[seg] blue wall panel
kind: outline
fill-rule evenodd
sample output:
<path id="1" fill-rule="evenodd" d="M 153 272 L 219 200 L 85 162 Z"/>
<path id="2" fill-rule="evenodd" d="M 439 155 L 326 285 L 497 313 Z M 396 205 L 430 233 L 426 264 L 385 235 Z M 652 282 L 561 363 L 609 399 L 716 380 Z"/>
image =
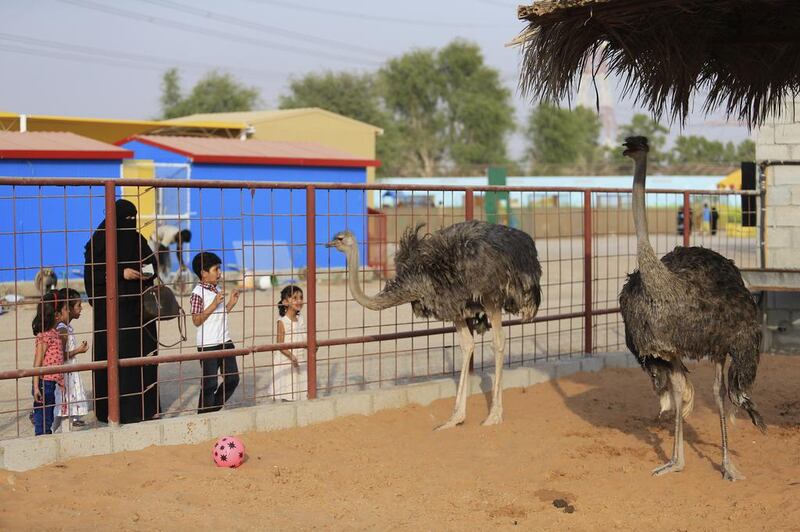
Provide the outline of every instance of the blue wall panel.
<path id="1" fill-rule="evenodd" d="M 0 186 L 0 282 L 31 281 L 41 267 L 52 267 L 61 280 L 69 276 L 82 277 L 84 245 L 94 229 L 104 218 L 104 186 Z M 2 160 L 0 164 L 0 175 L 12 177 L 94 177 L 117 178 L 120 172 L 120 161 L 48 160 Z"/>

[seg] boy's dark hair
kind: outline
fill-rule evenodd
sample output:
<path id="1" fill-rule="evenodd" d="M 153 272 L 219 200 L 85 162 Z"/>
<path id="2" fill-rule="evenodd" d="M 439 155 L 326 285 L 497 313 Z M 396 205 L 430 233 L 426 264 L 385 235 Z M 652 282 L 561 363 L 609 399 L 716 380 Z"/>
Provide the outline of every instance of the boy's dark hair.
<path id="1" fill-rule="evenodd" d="M 283 304 L 282 301 L 291 297 L 298 292 L 302 294 L 303 292 L 301 288 L 295 285 L 289 285 L 284 287 L 280 294 L 280 301 L 278 302 L 278 306 L 279 314 L 281 317 L 286 315 L 287 310 L 287 306 Z"/>
<path id="2" fill-rule="evenodd" d="M 192 235 L 191 231 L 187 229 L 182 229 L 179 234 L 179 238 L 181 243 L 187 243 L 191 242 Z"/>
<path id="3" fill-rule="evenodd" d="M 79 292 L 72 288 L 63 288 L 58 290 L 58 296 L 59 300 L 63 300 L 67 302 L 69 306 L 70 311 L 81 300 L 81 296 Z"/>
<path id="4" fill-rule="evenodd" d="M 67 303 L 67 299 L 59 297 L 58 291 L 52 290 L 44 295 L 37 306 L 37 312 L 32 321 L 32 329 L 34 335 L 53 329 L 56 325 L 56 313 L 62 309 Z"/>
<path id="5" fill-rule="evenodd" d="M 199 279 L 201 276 L 201 271 L 209 271 L 213 266 L 222 264 L 222 261 L 220 257 L 214 253 L 210 252 L 203 252 L 196 254 L 192 261 L 192 269 Z"/>

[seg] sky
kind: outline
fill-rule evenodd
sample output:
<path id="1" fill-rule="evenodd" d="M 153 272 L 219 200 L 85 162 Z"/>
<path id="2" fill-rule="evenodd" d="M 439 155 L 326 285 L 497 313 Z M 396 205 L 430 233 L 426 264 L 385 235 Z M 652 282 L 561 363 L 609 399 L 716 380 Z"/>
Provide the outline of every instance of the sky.
<path id="1" fill-rule="evenodd" d="M 517 0 L 406 0 L 402 2 L 379 0 L 228 0 L 224 2 L 207 0 L 0 0 L 0 62 L 5 76 L 0 88 L 0 112 L 134 119 L 158 118 L 161 77 L 168 67 L 179 67 L 185 92 L 210 69 L 229 73 L 244 83 L 260 90 L 263 109 L 276 108 L 279 96 L 286 93 L 289 81 L 314 71 L 375 71 L 388 59 L 416 48 L 439 48 L 459 37 L 479 44 L 488 65 L 500 71 L 502 81 L 512 92 L 518 123 L 522 124 L 535 105 L 517 90 L 520 59 L 519 48 L 504 46 L 525 27 L 516 17 Z M 739 142 L 751 135 L 745 127 L 725 121 L 722 113 L 706 117 L 695 111 L 684 129 L 672 126 L 670 139 L 680 134 L 695 134 L 718 140 Z M 639 108 L 613 94 L 617 124 L 625 124 Z M 519 158 L 525 145 L 522 136 L 516 132 L 509 141 L 511 155 Z M 613 93 L 617 87 L 613 79 L 609 84 Z"/>

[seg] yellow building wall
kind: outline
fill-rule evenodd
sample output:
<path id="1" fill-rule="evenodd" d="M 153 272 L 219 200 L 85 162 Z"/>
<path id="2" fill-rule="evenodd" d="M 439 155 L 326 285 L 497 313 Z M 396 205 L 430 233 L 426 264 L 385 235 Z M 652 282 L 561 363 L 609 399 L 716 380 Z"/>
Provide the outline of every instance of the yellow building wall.
<path id="1" fill-rule="evenodd" d="M 370 127 L 322 113 L 317 114 L 309 113 L 278 120 L 271 120 L 253 123 L 255 131 L 252 138 L 261 140 L 299 142 L 315 142 L 350 153 L 357 157 L 372 160 L 376 159 L 376 131 Z M 375 182 L 375 168 L 367 168 L 367 183 Z"/>
<path id="2" fill-rule="evenodd" d="M 149 238 L 154 230 L 155 211 L 156 199 L 156 192 L 154 187 L 122 186 L 122 192 L 123 198 L 129 200 L 137 206 L 138 216 L 139 231 L 145 238 Z M 155 178 L 155 168 L 154 161 L 150 160 L 138 160 L 130 159 L 123 161 L 123 170 L 122 174 L 123 178 Z"/>

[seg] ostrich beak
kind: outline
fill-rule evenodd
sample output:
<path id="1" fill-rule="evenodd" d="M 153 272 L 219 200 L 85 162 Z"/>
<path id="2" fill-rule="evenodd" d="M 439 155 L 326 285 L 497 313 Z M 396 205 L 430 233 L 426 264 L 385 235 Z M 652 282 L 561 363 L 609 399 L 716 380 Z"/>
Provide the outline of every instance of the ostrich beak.
<path id="1" fill-rule="evenodd" d="M 327 248 L 329 248 L 334 247 L 335 241 L 330 241 L 325 244 L 326 249 Z"/>

